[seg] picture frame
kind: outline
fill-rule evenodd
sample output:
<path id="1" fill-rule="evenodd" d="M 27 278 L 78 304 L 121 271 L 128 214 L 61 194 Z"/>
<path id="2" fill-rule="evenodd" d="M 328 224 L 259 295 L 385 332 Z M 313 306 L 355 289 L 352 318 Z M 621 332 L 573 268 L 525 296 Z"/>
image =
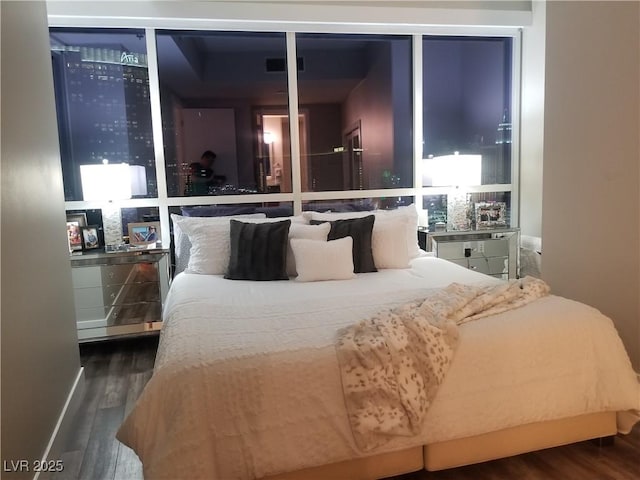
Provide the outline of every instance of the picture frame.
<path id="1" fill-rule="evenodd" d="M 475 204 L 475 211 L 476 229 L 482 229 L 506 227 L 507 226 L 506 217 L 506 202 L 480 202 Z"/>
<path id="2" fill-rule="evenodd" d="M 78 251 L 83 249 L 82 235 L 81 228 L 87 225 L 86 213 L 73 213 L 65 215 L 67 219 L 66 223 L 69 248 L 70 252 L 74 251 Z"/>
<path id="3" fill-rule="evenodd" d="M 98 225 L 91 225 L 89 226 L 84 226 L 80 227 L 82 235 L 82 244 L 83 250 L 92 250 L 100 248 L 100 242 L 98 234 Z"/>
<path id="4" fill-rule="evenodd" d="M 160 226 L 160 222 L 137 222 L 135 223 L 129 223 L 127 228 L 128 230 L 129 244 L 133 246 L 155 246 L 157 242 L 161 239 Z"/>

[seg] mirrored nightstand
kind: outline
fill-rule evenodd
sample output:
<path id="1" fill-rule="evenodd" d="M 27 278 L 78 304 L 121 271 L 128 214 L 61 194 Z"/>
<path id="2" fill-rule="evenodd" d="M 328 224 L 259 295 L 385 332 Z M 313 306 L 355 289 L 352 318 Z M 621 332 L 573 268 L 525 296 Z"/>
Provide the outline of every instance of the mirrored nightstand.
<path id="1" fill-rule="evenodd" d="M 519 278 L 519 268 L 520 230 L 516 228 L 497 228 L 499 229 L 484 230 L 433 232 L 427 233 L 427 251 L 433 252 L 436 257 L 448 260 L 469 269 L 502 279 Z"/>
<path id="2" fill-rule="evenodd" d="M 162 306 L 169 288 L 169 250 L 136 250 L 112 253 L 85 253 L 71 256 L 72 276 L 78 336 L 80 342 L 111 338 L 116 336 L 149 334 L 160 331 L 162 323 Z"/>

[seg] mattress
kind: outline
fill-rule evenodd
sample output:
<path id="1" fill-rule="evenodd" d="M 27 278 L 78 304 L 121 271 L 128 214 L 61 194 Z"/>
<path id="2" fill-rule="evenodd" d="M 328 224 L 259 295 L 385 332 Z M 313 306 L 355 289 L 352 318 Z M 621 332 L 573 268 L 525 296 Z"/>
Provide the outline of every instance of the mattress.
<path id="1" fill-rule="evenodd" d="M 500 282 L 440 259 L 425 255 L 411 261 L 411 268 L 360 274 L 354 280 L 305 283 L 293 281 L 259 282 L 225 280 L 221 276 L 180 274 L 174 280 L 165 305 L 164 322 L 154 372 L 136 405 L 118 432 L 118 438 L 133 449 L 143 462 L 145 478 L 228 478 L 251 479 L 431 443 L 457 439 L 529 423 L 570 417 L 595 412 L 640 409 L 640 390 L 627 355 L 611 320 L 589 306 L 551 295 L 522 308 L 462 325 L 457 353 L 417 436 L 391 438 L 385 446 L 365 454 L 355 446 L 348 422 L 334 345 L 339 329 L 376 313 L 422 297 L 453 282 L 482 285 Z"/>

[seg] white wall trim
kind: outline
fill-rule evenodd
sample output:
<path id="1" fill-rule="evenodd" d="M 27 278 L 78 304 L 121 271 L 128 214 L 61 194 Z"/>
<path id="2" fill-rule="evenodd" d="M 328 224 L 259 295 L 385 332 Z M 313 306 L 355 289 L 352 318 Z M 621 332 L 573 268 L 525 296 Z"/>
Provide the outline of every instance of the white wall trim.
<path id="1" fill-rule="evenodd" d="M 296 31 L 333 33 L 347 29 L 351 33 L 391 33 L 402 34 L 425 33 L 427 28 L 475 27 L 512 28 L 530 25 L 532 21 L 531 9 L 509 9 L 505 1 L 503 9 L 487 8 L 491 2 L 474 2 L 464 8 L 460 2 L 453 8 L 436 8 L 428 2 L 413 2 L 415 6 L 398 7 L 393 1 L 381 2 L 368 2 L 363 6 L 336 2 L 328 5 L 297 2 L 235 1 L 182 2 L 66 1 L 47 1 L 47 10 L 50 23 L 60 26 L 158 28 L 186 29 L 258 29 L 264 31 Z"/>
<path id="2" fill-rule="evenodd" d="M 84 367 L 80 367 L 79 371 L 67 397 L 66 401 L 62 409 L 47 446 L 42 456 L 41 465 L 47 461 L 55 461 L 60 460 L 60 455 L 68 435 L 73 418 L 83 400 L 85 389 L 85 382 Z M 38 471 L 32 479 L 38 480 L 41 471 Z"/>

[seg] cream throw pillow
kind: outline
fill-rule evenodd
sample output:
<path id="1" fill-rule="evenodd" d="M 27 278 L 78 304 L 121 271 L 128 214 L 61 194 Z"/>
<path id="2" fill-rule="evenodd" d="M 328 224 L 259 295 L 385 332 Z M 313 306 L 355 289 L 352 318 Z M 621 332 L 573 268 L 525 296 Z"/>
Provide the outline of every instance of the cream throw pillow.
<path id="1" fill-rule="evenodd" d="M 331 227 L 330 223 L 326 223 L 318 225 L 311 225 L 296 223 L 292 223 L 289 232 L 289 242 L 287 250 L 287 256 L 286 260 L 287 264 L 287 274 L 290 276 L 296 276 L 297 272 L 295 258 L 291 245 L 291 240 L 296 239 L 306 239 L 326 242 Z"/>
<path id="2" fill-rule="evenodd" d="M 330 280 L 343 280 L 355 278 L 352 250 L 353 246 L 353 238 L 348 236 L 337 240 L 325 241 L 302 239 L 291 239 L 290 243 L 294 254 L 298 276 L 296 277 L 297 281 L 306 282 Z"/>

